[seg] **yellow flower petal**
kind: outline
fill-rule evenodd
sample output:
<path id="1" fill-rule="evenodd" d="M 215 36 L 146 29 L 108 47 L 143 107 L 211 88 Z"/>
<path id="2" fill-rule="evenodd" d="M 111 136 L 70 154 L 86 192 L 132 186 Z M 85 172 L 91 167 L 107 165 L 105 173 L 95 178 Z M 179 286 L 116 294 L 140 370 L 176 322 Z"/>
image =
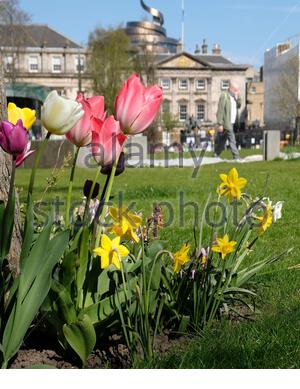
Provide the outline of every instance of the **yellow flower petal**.
<path id="1" fill-rule="evenodd" d="M 112 239 L 111 243 L 111 247 L 113 248 L 115 247 L 116 249 L 118 245 L 119 247 L 120 241 L 120 236 L 115 237 L 114 239 Z"/>
<path id="2" fill-rule="evenodd" d="M 117 249 L 119 253 L 120 256 L 123 257 L 127 256 L 129 254 L 129 250 L 123 245 L 119 245 Z"/>
<path id="3" fill-rule="evenodd" d="M 101 256 L 101 268 L 104 269 L 108 267 L 110 265 L 109 256 L 106 252 L 105 254 Z"/>
<path id="4" fill-rule="evenodd" d="M 112 245 L 112 243 L 110 239 L 107 235 L 103 234 L 101 238 L 101 246 L 104 250 L 109 251 L 111 251 Z"/>
<path id="5" fill-rule="evenodd" d="M 238 178 L 238 173 L 236 168 L 232 168 L 229 173 L 228 176 L 228 182 L 231 183 L 235 183 L 235 182 Z"/>
<path id="6" fill-rule="evenodd" d="M 110 207 L 109 209 L 109 213 L 112 218 L 116 221 L 120 222 L 119 216 L 118 209 L 114 207 Z"/>
<path id="7" fill-rule="evenodd" d="M 23 110 L 22 108 L 23 118 L 23 125 L 24 125 L 26 129 L 30 129 L 34 123 L 36 119 L 36 114 L 35 110 L 32 110 L 28 108 L 24 108 Z"/>
<path id="8" fill-rule="evenodd" d="M 225 174 L 221 174 L 219 175 L 221 180 L 225 183 L 227 183 L 227 175 Z"/>
<path id="9" fill-rule="evenodd" d="M 121 265 L 119 257 L 117 253 L 115 251 L 112 255 L 112 259 L 111 263 L 118 269 L 121 269 Z"/>

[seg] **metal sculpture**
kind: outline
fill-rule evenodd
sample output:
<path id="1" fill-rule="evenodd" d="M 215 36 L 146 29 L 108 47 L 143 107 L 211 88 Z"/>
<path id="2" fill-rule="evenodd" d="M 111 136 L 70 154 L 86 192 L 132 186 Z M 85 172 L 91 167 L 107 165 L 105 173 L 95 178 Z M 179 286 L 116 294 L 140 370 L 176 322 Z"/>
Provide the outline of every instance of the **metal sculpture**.
<path id="1" fill-rule="evenodd" d="M 158 25 L 163 26 L 164 22 L 164 18 L 163 14 L 156 9 L 151 7 L 147 6 L 143 0 L 140 0 L 141 5 L 146 12 L 150 13 L 153 17 L 153 22 Z"/>

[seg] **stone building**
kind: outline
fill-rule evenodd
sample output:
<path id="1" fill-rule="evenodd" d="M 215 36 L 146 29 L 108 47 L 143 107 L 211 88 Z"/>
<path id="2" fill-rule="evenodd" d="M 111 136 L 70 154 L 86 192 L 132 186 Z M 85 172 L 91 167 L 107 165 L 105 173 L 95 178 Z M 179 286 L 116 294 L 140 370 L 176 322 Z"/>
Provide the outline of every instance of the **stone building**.
<path id="1" fill-rule="evenodd" d="M 174 55 L 161 55 L 157 57 L 156 67 L 157 75 L 159 82 L 163 89 L 165 98 L 162 108 L 163 112 L 170 112 L 178 118 L 179 122 L 184 123 L 189 117 L 193 116 L 198 122 L 204 126 L 210 126 L 215 124 L 219 97 L 221 93 L 227 90 L 230 81 L 236 82 L 240 87 L 242 102 L 242 106 L 240 110 L 241 115 L 245 109 L 245 90 L 246 82 L 245 73 L 248 67 L 244 65 L 236 65 L 221 55 L 219 48 L 217 52 L 197 54 L 192 54 L 185 52 L 181 52 Z"/>
<path id="2" fill-rule="evenodd" d="M 86 49 L 67 38 L 45 25 L 38 25 L 31 24 L 27 25 L 0 25 L 0 51 L 4 68 L 7 87 L 7 91 L 8 99 L 16 99 L 25 98 L 33 100 L 36 104 L 40 103 L 50 90 L 54 89 L 70 98 L 75 98 L 79 89 L 89 90 L 91 83 L 85 73 L 86 67 Z"/>
<path id="3" fill-rule="evenodd" d="M 220 45 L 214 44 L 210 53 L 205 39 L 201 47 L 197 46 L 193 54 L 183 51 L 182 46 L 183 37 L 180 41 L 169 37 L 163 26 L 165 17 L 158 10 L 147 6 L 144 1 L 140 0 L 141 4 L 145 11 L 152 15 L 153 21 L 128 22 L 125 31 L 131 40 L 132 48 L 141 51 L 142 56 L 145 49 L 153 53 L 154 60 L 155 75 L 158 82 L 162 87 L 164 92 L 164 100 L 162 108 L 162 113 L 170 112 L 179 121 L 181 129 L 190 117 L 194 118 L 200 127 L 212 127 L 215 123 L 218 103 L 221 93 L 228 89 L 229 81 L 234 81 L 239 85 L 241 92 L 242 106 L 239 112 L 240 119 L 244 124 L 246 112 L 246 82 L 249 77 L 249 65 L 236 65 L 222 55 Z M 159 127 L 163 131 L 163 122 Z"/>
<path id="4" fill-rule="evenodd" d="M 246 98 L 247 108 L 246 123 L 248 127 L 260 127 L 264 126 L 264 85 L 263 81 L 250 81 L 247 83 Z"/>

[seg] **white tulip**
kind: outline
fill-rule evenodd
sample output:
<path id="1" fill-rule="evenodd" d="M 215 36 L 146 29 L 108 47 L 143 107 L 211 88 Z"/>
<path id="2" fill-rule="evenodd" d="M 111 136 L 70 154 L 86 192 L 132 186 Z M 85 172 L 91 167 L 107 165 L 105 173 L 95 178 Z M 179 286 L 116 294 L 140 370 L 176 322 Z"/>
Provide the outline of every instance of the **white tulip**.
<path id="1" fill-rule="evenodd" d="M 280 201 L 276 203 L 273 207 L 273 222 L 276 222 L 277 220 L 281 219 L 282 215 L 282 211 L 283 201 Z"/>
<path id="2" fill-rule="evenodd" d="M 77 124 L 84 114 L 81 104 L 77 102 L 58 95 L 57 91 L 51 91 L 47 97 L 41 109 L 41 120 L 43 125 L 47 130 L 49 132 L 58 135 L 64 135 L 69 131 Z"/>

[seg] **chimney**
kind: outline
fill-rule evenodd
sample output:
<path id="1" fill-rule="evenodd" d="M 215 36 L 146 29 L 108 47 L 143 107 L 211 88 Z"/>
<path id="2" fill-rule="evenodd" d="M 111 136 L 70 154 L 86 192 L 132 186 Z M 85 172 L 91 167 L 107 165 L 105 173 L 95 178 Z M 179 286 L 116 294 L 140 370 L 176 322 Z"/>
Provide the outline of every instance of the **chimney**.
<path id="1" fill-rule="evenodd" d="M 212 54 L 215 55 L 220 55 L 221 53 L 221 49 L 219 44 L 214 44 L 212 50 Z"/>
<path id="2" fill-rule="evenodd" d="M 202 54 L 207 54 L 208 52 L 208 46 L 206 40 L 207 39 L 203 39 L 202 48 Z"/>
<path id="3" fill-rule="evenodd" d="M 201 52 L 198 44 L 196 44 L 196 48 L 195 49 L 194 54 L 197 55 L 201 54 Z"/>

